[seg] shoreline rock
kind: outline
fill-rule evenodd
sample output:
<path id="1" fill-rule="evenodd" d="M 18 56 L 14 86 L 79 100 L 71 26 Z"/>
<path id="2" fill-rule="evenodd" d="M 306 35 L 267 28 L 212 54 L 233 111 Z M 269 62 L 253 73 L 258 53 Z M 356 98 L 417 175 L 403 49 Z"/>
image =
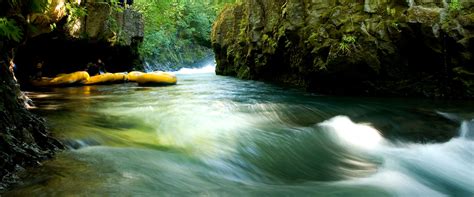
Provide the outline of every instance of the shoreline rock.
<path id="1" fill-rule="evenodd" d="M 19 88 L 19 86 L 14 79 L 12 73 L 7 70 L 7 64 L 3 63 L 0 66 L 0 129 L 0 193 L 10 185 L 19 180 L 15 173 L 27 167 L 38 165 L 41 161 L 52 157 L 57 150 L 63 149 L 63 144 L 52 137 L 45 126 L 44 120 L 38 117 L 27 110 L 25 104 L 25 98 Z M 3 56 L 1 60 L 5 60 Z"/>

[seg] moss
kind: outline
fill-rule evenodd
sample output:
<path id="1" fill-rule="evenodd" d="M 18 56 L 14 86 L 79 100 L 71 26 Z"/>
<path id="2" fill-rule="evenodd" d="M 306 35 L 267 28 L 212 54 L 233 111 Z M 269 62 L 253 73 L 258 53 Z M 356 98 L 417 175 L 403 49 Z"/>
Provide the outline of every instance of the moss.
<path id="1" fill-rule="evenodd" d="M 262 39 L 263 49 L 263 53 L 271 54 L 275 53 L 277 47 L 277 43 L 276 40 L 270 37 L 266 34 L 263 34 Z"/>
<path id="2" fill-rule="evenodd" d="M 239 69 L 237 77 L 243 79 L 249 79 L 250 77 L 250 69 L 248 67 L 244 66 L 241 66 L 243 67 L 239 67 L 241 68 Z"/>

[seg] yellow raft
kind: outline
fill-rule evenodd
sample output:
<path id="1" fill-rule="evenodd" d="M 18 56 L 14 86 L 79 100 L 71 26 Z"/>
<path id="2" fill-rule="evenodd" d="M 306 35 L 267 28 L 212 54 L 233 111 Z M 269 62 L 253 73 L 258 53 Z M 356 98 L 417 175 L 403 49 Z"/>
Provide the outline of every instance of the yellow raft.
<path id="1" fill-rule="evenodd" d="M 150 73 L 146 73 L 135 71 L 133 71 L 127 74 L 125 73 L 107 73 L 90 77 L 88 73 L 84 71 L 81 71 L 68 74 L 60 74 L 53 78 L 47 78 L 43 77 L 42 79 L 32 81 L 31 84 L 35 86 L 51 86 L 72 85 L 76 84 L 89 85 L 104 84 L 119 83 L 123 83 L 128 81 L 132 82 L 136 82 L 142 86 L 156 86 L 173 85 L 177 83 L 177 79 L 175 75 L 170 73 L 167 73 L 159 71 Z"/>
<path id="2" fill-rule="evenodd" d="M 145 75 L 145 73 L 137 71 L 131 71 L 133 72 L 129 72 L 127 76 L 128 80 L 128 81 L 132 82 L 136 82 L 138 77 L 142 76 L 144 73 Z"/>
<path id="3" fill-rule="evenodd" d="M 136 81 L 141 86 L 158 86 L 173 85 L 177 83 L 177 79 L 175 75 L 170 73 L 160 72 L 153 72 L 151 73 L 145 73 L 141 75 L 137 76 Z"/>
<path id="4" fill-rule="evenodd" d="M 34 80 L 30 83 L 35 86 L 53 86 L 70 85 L 83 83 L 89 80 L 90 78 L 89 74 L 87 72 L 83 71 L 73 72 L 75 73 L 65 74 L 60 74 L 56 76 L 58 77 L 52 78 L 53 79 L 44 77 L 38 80 Z"/>
<path id="5" fill-rule="evenodd" d="M 124 73 L 107 73 L 103 74 L 90 77 L 90 79 L 83 83 L 86 85 L 108 84 L 115 83 L 123 83 L 127 81 L 127 75 Z"/>
<path id="6" fill-rule="evenodd" d="M 114 73 L 114 81 L 117 83 L 123 83 L 128 81 L 128 74 L 126 73 Z"/>

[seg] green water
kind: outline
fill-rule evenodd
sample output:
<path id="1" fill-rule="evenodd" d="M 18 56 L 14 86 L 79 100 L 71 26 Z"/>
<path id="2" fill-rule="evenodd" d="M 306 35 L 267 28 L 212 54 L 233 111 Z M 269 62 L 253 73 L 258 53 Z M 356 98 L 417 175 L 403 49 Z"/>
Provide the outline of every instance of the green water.
<path id="1" fill-rule="evenodd" d="M 474 196 L 474 144 L 470 136 L 473 131 L 474 102 L 448 102 L 413 99 L 351 98 L 322 96 L 270 85 L 261 82 L 245 81 L 205 73 L 201 74 L 178 74 L 179 84 L 175 86 L 150 88 L 127 84 L 49 89 L 28 93 L 37 105 L 35 112 L 45 117 L 54 134 L 65 142 L 69 148 L 38 168 L 30 169 L 23 173 L 24 182 L 5 194 L 9 196 L 240 196 L 444 196 Z"/>

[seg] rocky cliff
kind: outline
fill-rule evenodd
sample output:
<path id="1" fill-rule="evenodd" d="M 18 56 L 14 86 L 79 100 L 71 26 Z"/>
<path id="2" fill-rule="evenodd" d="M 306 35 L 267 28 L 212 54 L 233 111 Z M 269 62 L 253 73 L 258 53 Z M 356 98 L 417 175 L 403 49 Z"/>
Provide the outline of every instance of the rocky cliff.
<path id="1" fill-rule="evenodd" d="M 262 80 L 299 86 L 315 92 L 329 94 L 368 95 L 384 95 L 469 98 L 474 98 L 474 0 L 452 0 L 447 2 L 442 0 L 268 0 L 244 0 L 243 2 L 226 8 L 215 22 L 212 33 L 212 42 L 216 57 L 218 74 L 234 76 L 245 79 Z"/>
<path id="2" fill-rule="evenodd" d="M 30 16 L 31 23 L 36 27 L 37 31 L 30 35 L 28 41 L 17 49 L 15 62 L 17 66 L 17 76 L 21 82 L 28 81 L 28 76 L 33 75 L 35 71 L 34 66 L 39 62 L 44 62 L 43 69 L 43 76 L 54 76 L 60 73 L 68 73 L 80 70 L 84 70 L 88 63 L 95 62 L 100 59 L 105 63 L 107 72 L 121 72 L 131 70 L 136 66 L 141 64 L 138 52 L 138 46 L 142 42 L 144 34 L 144 24 L 142 15 L 135 10 L 110 4 L 103 0 L 99 0 L 77 1 L 81 4 L 73 3 L 68 3 L 64 0 L 53 0 L 51 3 L 47 12 L 34 14 Z"/>
<path id="3" fill-rule="evenodd" d="M 86 39 L 90 41 L 107 41 L 115 45 L 130 46 L 136 40 L 142 41 L 144 34 L 144 23 L 142 15 L 138 12 L 132 9 L 111 6 L 109 3 L 97 0 L 95 1 L 89 1 L 83 5 L 88 15 L 75 19 L 75 21 L 66 27 L 72 37 Z"/>
<path id="4" fill-rule="evenodd" d="M 51 0 L 45 12 L 41 13 L 35 13 L 29 15 L 30 24 L 35 26 L 36 31 L 32 31 L 29 37 L 32 38 L 42 35 L 52 33 L 56 31 L 70 38 L 81 39 L 86 39 L 91 42 L 107 41 L 114 45 L 117 44 L 126 46 L 131 45 L 134 39 L 141 40 L 144 35 L 144 23 L 142 15 L 138 12 L 132 9 L 122 7 L 110 4 L 105 0 L 92 0 L 84 1 L 76 0 L 72 1 L 62 0 Z"/>

